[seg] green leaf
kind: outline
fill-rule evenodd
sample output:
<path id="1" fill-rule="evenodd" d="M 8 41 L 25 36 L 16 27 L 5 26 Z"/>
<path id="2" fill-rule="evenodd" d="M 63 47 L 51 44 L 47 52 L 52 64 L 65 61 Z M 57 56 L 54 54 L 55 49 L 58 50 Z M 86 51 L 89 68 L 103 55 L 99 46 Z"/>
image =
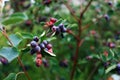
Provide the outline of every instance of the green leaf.
<path id="1" fill-rule="evenodd" d="M 15 34 L 11 34 L 9 37 L 11 41 L 15 47 L 19 45 L 18 44 L 22 41 L 22 38 L 19 38 L 21 37 Z"/>
<path id="2" fill-rule="evenodd" d="M 33 35 L 29 33 L 21 33 L 21 36 L 25 39 L 33 39 Z"/>
<path id="3" fill-rule="evenodd" d="M 115 65 L 117 64 L 113 65 L 107 68 L 105 71 L 106 74 L 110 72 L 111 70 L 115 69 L 117 65 Z"/>
<path id="4" fill-rule="evenodd" d="M 4 57 L 9 61 L 7 62 L 10 62 L 16 58 L 17 56 L 18 58 L 18 52 L 16 48 L 12 47 L 2 47 L 4 48 L 0 49 L 0 55 Z"/>
<path id="5" fill-rule="evenodd" d="M 15 80 L 15 78 L 16 74 L 15 73 L 11 73 L 3 80 Z"/>
<path id="6" fill-rule="evenodd" d="M 45 49 L 43 50 L 51 56 L 57 56 L 52 52 L 48 51 L 48 50 Z"/>
<path id="7" fill-rule="evenodd" d="M 28 19 L 27 15 L 24 13 L 17 13 L 13 14 L 9 17 L 2 20 L 2 24 L 6 25 L 10 25 L 19 23 L 24 21 Z"/>

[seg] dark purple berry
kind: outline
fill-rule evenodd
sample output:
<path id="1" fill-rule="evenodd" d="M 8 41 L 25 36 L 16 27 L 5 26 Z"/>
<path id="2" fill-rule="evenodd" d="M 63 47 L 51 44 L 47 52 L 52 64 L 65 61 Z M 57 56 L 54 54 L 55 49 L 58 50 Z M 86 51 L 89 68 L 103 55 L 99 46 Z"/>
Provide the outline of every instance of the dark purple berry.
<path id="1" fill-rule="evenodd" d="M 105 14 L 104 17 L 106 20 L 107 21 L 111 20 L 110 19 L 109 15 Z"/>
<path id="2" fill-rule="evenodd" d="M 109 1 L 108 4 L 110 6 L 112 6 L 112 1 Z"/>
<path id="3" fill-rule="evenodd" d="M 46 46 L 42 43 L 39 44 L 40 48 L 44 49 L 45 47 Z"/>
<path id="4" fill-rule="evenodd" d="M 62 67 L 67 68 L 68 66 L 68 62 L 65 58 L 65 60 L 60 61 L 59 65 Z"/>
<path id="5" fill-rule="evenodd" d="M 120 71 L 120 63 L 117 64 L 117 69 L 119 69 Z"/>
<path id="6" fill-rule="evenodd" d="M 51 0 L 43 0 L 43 4 L 48 5 L 51 3 Z"/>
<path id="7" fill-rule="evenodd" d="M 39 38 L 36 36 L 32 39 L 37 42 L 39 41 Z"/>
<path id="8" fill-rule="evenodd" d="M 39 53 L 41 50 L 42 49 L 38 46 L 37 46 L 33 49 L 35 49 L 35 51 Z"/>
<path id="9" fill-rule="evenodd" d="M 8 64 L 8 60 L 5 58 L 1 57 L 0 60 L 3 65 L 7 65 Z"/>
<path id="10" fill-rule="evenodd" d="M 60 28 L 57 27 L 56 30 L 56 35 L 60 34 L 61 32 Z"/>
<path id="11" fill-rule="evenodd" d="M 59 27 L 61 31 L 62 32 L 66 32 L 67 30 L 63 24 L 60 24 Z"/>
<path id="12" fill-rule="evenodd" d="M 45 59 L 43 59 L 42 62 L 44 66 L 45 67 L 49 67 L 48 61 Z"/>
<path id="13" fill-rule="evenodd" d="M 35 49 L 31 49 L 30 52 L 31 56 L 32 55 L 36 53 Z"/>
<path id="14" fill-rule="evenodd" d="M 53 48 L 52 47 L 52 44 L 47 44 L 46 48 L 49 49 Z"/>
<path id="15" fill-rule="evenodd" d="M 32 48 L 35 48 L 37 46 L 37 42 L 35 41 L 31 41 L 30 45 L 31 45 Z"/>
<path id="16" fill-rule="evenodd" d="M 48 41 L 44 40 L 43 43 L 45 45 L 49 44 L 48 43 Z"/>
<path id="17" fill-rule="evenodd" d="M 53 26 L 52 29 L 53 32 L 55 32 L 57 27 L 55 26 Z"/>

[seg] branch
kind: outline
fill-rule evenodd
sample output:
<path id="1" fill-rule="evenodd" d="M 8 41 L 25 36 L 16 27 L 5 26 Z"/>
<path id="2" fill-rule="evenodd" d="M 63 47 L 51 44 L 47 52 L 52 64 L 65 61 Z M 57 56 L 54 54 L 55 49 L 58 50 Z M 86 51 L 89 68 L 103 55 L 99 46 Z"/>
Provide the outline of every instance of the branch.
<path id="1" fill-rule="evenodd" d="M 90 0 L 86 7 L 85 8 L 81 13 L 80 16 L 80 20 L 82 18 L 84 14 L 87 10 L 88 8 L 91 4 L 93 0 Z"/>
<path id="2" fill-rule="evenodd" d="M 76 21 L 79 21 L 79 19 L 75 14 L 73 10 L 69 4 L 68 3 L 64 3 L 64 4 L 67 8 Z"/>
<path id="3" fill-rule="evenodd" d="M 79 37 L 75 35 L 73 31 L 68 29 L 67 32 L 68 33 L 72 35 L 76 40 L 80 41 Z"/>
<path id="4" fill-rule="evenodd" d="M 82 41 L 77 41 L 76 51 L 75 54 L 73 67 L 70 75 L 70 80 L 73 80 L 76 68 L 78 60 L 79 48 L 82 44 L 84 41 L 85 40 L 80 40 Z"/>
<path id="5" fill-rule="evenodd" d="M 23 64 L 19 56 L 17 57 L 18 61 L 23 69 L 23 70 L 25 74 L 28 79 L 29 80 L 31 80 Z M 6 30 L 3 26 L 3 29 L 1 31 L 3 35 L 4 35 L 11 45 L 13 48 L 14 46 L 12 42 L 9 38 L 6 32 Z"/>
<path id="6" fill-rule="evenodd" d="M 90 27 L 90 24 L 88 24 L 82 28 L 82 32 L 83 31 Z"/>

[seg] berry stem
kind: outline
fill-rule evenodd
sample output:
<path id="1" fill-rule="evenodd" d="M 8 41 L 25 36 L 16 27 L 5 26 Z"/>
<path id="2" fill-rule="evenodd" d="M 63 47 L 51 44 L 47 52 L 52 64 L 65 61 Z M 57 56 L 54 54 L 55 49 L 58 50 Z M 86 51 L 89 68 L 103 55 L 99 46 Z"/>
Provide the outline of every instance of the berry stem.
<path id="1" fill-rule="evenodd" d="M 28 79 L 28 80 L 32 80 L 31 79 L 28 74 L 28 73 L 25 68 L 22 62 L 20 57 L 18 56 L 17 58 L 20 65 L 22 67 L 25 74 Z M 7 32 L 6 34 L 6 30 L 5 27 L 2 31 L 2 33 L 9 42 L 12 48 L 13 47 L 14 47 L 13 43 L 12 42 L 9 38 Z"/>

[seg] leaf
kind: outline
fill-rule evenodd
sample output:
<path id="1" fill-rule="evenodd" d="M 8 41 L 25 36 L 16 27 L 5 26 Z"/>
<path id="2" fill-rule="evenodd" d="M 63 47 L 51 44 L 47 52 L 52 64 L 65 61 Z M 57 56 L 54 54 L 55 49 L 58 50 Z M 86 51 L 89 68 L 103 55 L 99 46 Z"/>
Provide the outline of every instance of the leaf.
<path id="1" fill-rule="evenodd" d="M 117 64 L 113 65 L 107 68 L 105 71 L 106 74 L 112 70 L 116 68 L 117 65 L 115 65 Z"/>
<path id="2" fill-rule="evenodd" d="M 2 24 L 7 25 L 15 24 L 19 23 L 28 19 L 27 15 L 24 13 L 15 13 L 13 14 L 9 17 L 2 20 Z"/>
<path id="3" fill-rule="evenodd" d="M 11 41 L 15 47 L 19 45 L 18 44 L 22 41 L 22 38 L 21 38 L 15 34 L 10 35 L 9 37 Z"/>
<path id="4" fill-rule="evenodd" d="M 29 33 L 21 33 L 21 36 L 25 39 L 33 39 L 33 35 Z"/>
<path id="5" fill-rule="evenodd" d="M 48 50 L 44 49 L 45 52 L 52 56 L 57 56 L 53 53 L 52 49 L 50 50 Z"/>
<path id="6" fill-rule="evenodd" d="M 15 78 L 16 74 L 15 73 L 11 73 L 3 80 L 15 80 Z"/>
<path id="7" fill-rule="evenodd" d="M 45 36 L 46 31 L 42 31 L 44 32 L 39 36 L 41 37 Z"/>
<path id="8" fill-rule="evenodd" d="M 4 57 L 9 61 L 7 62 L 10 62 L 16 58 L 17 56 L 18 58 L 18 52 L 16 48 L 14 47 L 2 47 L 4 48 L 0 49 L 0 55 Z"/>

